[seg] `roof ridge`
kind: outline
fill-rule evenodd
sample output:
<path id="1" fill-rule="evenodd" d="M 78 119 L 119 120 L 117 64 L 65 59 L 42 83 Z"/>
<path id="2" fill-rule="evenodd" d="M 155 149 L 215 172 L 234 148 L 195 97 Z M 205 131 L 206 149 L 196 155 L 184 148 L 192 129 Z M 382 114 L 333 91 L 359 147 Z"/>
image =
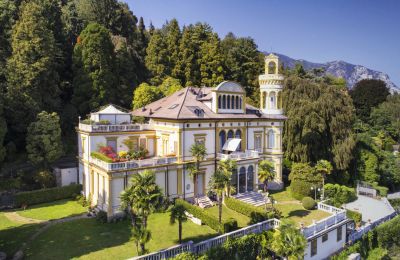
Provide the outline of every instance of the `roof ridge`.
<path id="1" fill-rule="evenodd" d="M 185 95 L 183 99 L 182 100 L 181 104 L 180 105 L 179 111 L 178 111 L 176 119 L 179 119 L 180 115 L 183 105 L 185 102 L 187 95 L 188 92 L 190 87 L 186 87 L 185 91 Z"/>

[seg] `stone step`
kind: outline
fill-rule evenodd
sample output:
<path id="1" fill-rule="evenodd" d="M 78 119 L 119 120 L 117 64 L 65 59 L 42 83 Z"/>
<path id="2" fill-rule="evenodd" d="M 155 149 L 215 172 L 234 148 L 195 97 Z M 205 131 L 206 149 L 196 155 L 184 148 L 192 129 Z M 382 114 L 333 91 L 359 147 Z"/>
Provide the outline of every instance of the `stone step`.
<path id="1" fill-rule="evenodd" d="M 212 207 L 213 205 L 212 201 L 206 196 L 202 196 L 202 197 L 197 198 L 197 203 L 199 206 L 199 207 L 203 208 Z"/>

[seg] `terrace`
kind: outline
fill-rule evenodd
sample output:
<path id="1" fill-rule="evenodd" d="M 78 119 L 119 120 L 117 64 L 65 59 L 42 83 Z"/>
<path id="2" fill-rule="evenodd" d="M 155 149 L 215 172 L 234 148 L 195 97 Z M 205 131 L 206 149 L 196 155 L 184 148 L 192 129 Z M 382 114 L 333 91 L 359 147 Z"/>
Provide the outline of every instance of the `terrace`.
<path id="1" fill-rule="evenodd" d="M 253 159 L 259 158 L 259 154 L 258 151 L 254 150 L 247 150 L 243 152 L 233 152 L 229 154 L 218 153 L 217 155 L 217 159 L 221 160 L 225 160 L 229 159 L 234 160 Z"/>
<path id="2" fill-rule="evenodd" d="M 125 122 L 118 124 L 110 124 L 107 122 L 99 122 L 90 124 L 89 122 L 87 123 L 83 121 L 79 123 L 79 130 L 87 132 L 115 132 L 134 131 L 147 130 L 151 127 L 147 124 L 133 124 Z"/>
<path id="3" fill-rule="evenodd" d="M 138 160 L 132 160 L 121 162 L 108 162 L 91 156 L 89 160 L 90 162 L 103 169 L 108 171 L 125 170 L 133 169 L 143 167 L 171 164 L 176 162 L 177 161 L 177 157 L 176 156 L 172 157 L 154 157 L 146 159 Z"/>

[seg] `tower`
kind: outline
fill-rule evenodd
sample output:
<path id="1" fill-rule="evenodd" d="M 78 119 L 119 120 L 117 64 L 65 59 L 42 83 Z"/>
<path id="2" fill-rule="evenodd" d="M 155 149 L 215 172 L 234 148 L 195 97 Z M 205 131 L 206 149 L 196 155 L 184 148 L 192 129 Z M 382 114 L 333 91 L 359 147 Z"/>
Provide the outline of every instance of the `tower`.
<path id="1" fill-rule="evenodd" d="M 272 114 L 279 115 L 283 114 L 282 103 L 282 99 L 283 79 L 284 79 L 283 75 L 279 74 L 279 57 L 271 53 L 265 57 L 265 74 L 259 75 L 260 93 L 260 108 L 264 114 Z"/>

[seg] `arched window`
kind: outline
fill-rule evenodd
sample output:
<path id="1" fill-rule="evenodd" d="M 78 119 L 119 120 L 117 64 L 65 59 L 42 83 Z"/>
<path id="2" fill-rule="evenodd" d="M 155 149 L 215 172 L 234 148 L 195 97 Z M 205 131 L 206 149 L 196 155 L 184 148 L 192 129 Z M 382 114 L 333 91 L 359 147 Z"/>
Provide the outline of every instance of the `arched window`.
<path id="1" fill-rule="evenodd" d="M 221 130 L 219 133 L 220 148 L 220 152 L 222 152 L 222 149 L 226 141 L 226 134 L 224 130 Z"/>
<path id="2" fill-rule="evenodd" d="M 268 74 L 275 74 L 276 72 L 276 63 L 273 61 L 272 61 L 268 63 Z"/>
<path id="3" fill-rule="evenodd" d="M 239 193 L 244 193 L 246 190 L 246 169 L 245 167 L 241 167 L 239 173 Z"/>
<path id="4" fill-rule="evenodd" d="M 242 108 L 242 97 L 240 97 L 240 99 L 239 106 L 241 110 Z"/>
<path id="5" fill-rule="evenodd" d="M 275 92 L 271 92 L 269 95 L 270 107 L 270 109 L 276 109 L 276 97 Z"/>
<path id="6" fill-rule="evenodd" d="M 227 95 L 227 109 L 230 109 L 230 105 L 231 101 L 230 103 L 231 98 L 230 100 L 230 95 Z"/>
<path id="7" fill-rule="evenodd" d="M 239 96 L 236 96 L 236 109 L 240 109 L 239 102 Z"/>
<path id="8" fill-rule="evenodd" d="M 250 165 L 247 170 L 247 191 L 253 191 L 254 187 L 254 169 L 252 165 Z"/>
<path id="9" fill-rule="evenodd" d="M 231 98 L 231 108 L 234 109 L 235 109 L 235 96 L 232 95 Z"/>
<path id="10" fill-rule="evenodd" d="M 227 139 L 229 139 L 233 138 L 234 134 L 233 130 L 229 130 L 228 132 Z"/>
<path id="11" fill-rule="evenodd" d="M 236 130 L 235 134 L 235 138 L 241 139 L 241 130 L 237 129 L 239 130 Z M 241 151 L 241 149 L 242 141 L 239 146 L 238 146 L 236 151 Z"/>
<path id="12" fill-rule="evenodd" d="M 275 135 L 273 130 L 269 130 L 268 135 L 268 147 L 269 149 L 273 149 L 275 146 Z"/>
<path id="13" fill-rule="evenodd" d="M 227 96 L 223 95 L 223 103 L 222 108 L 225 109 L 226 109 L 226 97 Z"/>
<path id="14" fill-rule="evenodd" d="M 221 97 L 219 94 L 218 99 L 218 108 L 221 109 L 221 104 L 222 106 L 221 101 Z"/>

